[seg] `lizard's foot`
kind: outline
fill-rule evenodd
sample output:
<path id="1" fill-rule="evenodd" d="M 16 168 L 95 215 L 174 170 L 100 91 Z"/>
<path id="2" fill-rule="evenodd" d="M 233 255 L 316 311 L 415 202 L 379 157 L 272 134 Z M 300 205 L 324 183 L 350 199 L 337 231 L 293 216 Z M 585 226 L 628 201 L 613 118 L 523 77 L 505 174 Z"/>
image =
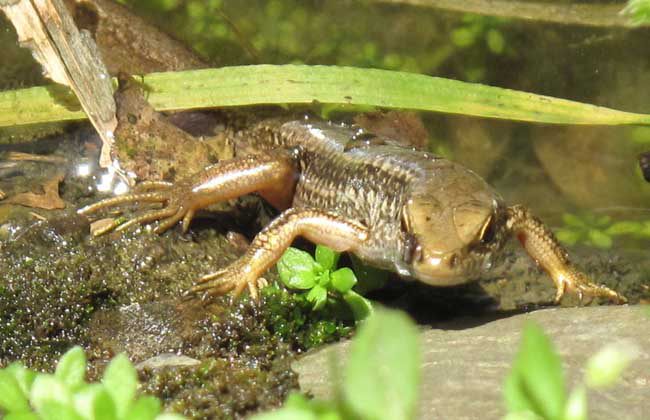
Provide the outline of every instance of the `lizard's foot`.
<path id="1" fill-rule="evenodd" d="M 183 230 L 186 231 L 194 214 L 193 208 L 177 198 L 186 196 L 170 183 L 159 181 L 148 181 L 137 186 L 134 193 L 105 199 L 77 210 L 77 214 L 88 215 L 125 204 L 135 204 L 139 206 L 144 203 L 159 203 L 163 205 L 162 209 L 148 211 L 124 223 L 115 222 L 95 231 L 93 235 L 98 236 L 109 232 L 113 230 L 120 231 L 137 224 L 144 224 L 159 221 L 159 225 L 155 229 L 155 233 L 163 233 L 181 220 L 183 221 Z"/>
<path id="2" fill-rule="evenodd" d="M 625 297 L 603 285 L 599 285 L 591 282 L 589 278 L 584 273 L 572 268 L 570 268 L 559 273 L 553 277 L 557 290 L 555 300 L 556 304 L 560 302 L 566 292 L 575 293 L 580 301 L 582 302 L 585 297 L 589 297 L 591 299 L 595 297 L 600 297 L 608 299 L 618 304 L 622 304 L 628 302 Z"/>
<path id="3" fill-rule="evenodd" d="M 267 282 L 264 278 L 260 278 L 247 259 L 242 257 L 225 268 L 204 276 L 199 279 L 196 284 L 188 290 L 187 294 L 199 294 L 204 298 L 223 295 L 232 291 L 232 296 L 233 300 L 239 296 L 245 288 L 248 288 L 251 297 L 255 302 L 259 302 L 259 289 L 266 286 Z"/>
<path id="4" fill-rule="evenodd" d="M 592 283 L 587 276 L 575 268 L 569 260 L 568 255 L 551 230 L 535 217 L 523 206 L 512 206 L 507 209 L 507 220 L 506 225 L 516 236 L 529 254 L 550 276 L 554 281 L 557 291 L 555 301 L 559 302 L 567 291 L 576 294 L 582 303 L 583 297 L 603 297 L 620 304 L 628 302 L 625 297 L 606 287 Z"/>

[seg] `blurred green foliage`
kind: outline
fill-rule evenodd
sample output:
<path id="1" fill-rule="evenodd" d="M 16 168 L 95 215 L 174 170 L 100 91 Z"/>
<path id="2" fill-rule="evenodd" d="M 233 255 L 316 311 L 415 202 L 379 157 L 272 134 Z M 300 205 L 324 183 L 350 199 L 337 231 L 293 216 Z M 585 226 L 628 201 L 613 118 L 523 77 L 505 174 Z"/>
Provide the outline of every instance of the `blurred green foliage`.
<path id="1" fill-rule="evenodd" d="M 161 414 L 161 403 L 157 398 L 150 396 L 137 396 L 138 383 L 136 369 L 124 354 L 117 355 L 107 366 L 101 382 L 91 384 L 85 383 L 86 357 L 81 347 L 73 347 L 64 354 L 59 361 L 54 374 L 40 373 L 28 369 L 19 363 L 13 363 L 0 371 L 0 412 L 6 420 L 118 420 L 122 419 L 135 420 L 181 420 L 186 417 L 175 414 Z"/>
<path id="2" fill-rule="evenodd" d="M 332 368 L 331 377 L 342 379 L 333 381 L 333 400 L 311 400 L 300 394 L 291 394 L 282 408 L 275 411 L 254 416 L 252 420 L 291 420 L 296 419 L 329 420 L 356 419 L 381 420 L 398 419 L 406 420 L 414 418 L 418 394 L 420 361 L 419 337 L 415 324 L 401 312 L 383 309 L 377 311 L 364 322 L 352 342 L 348 359 L 342 369 L 338 369 L 338 360 Z"/>
<path id="3" fill-rule="evenodd" d="M 568 213 L 563 215 L 563 219 L 564 225 L 555 232 L 559 240 L 568 245 L 583 244 L 603 249 L 608 249 L 612 247 L 614 238 L 619 237 L 624 237 L 636 240 L 646 240 L 650 239 L 650 220 L 639 220 L 641 221 L 627 220 L 615 221 L 609 216 L 605 215 L 601 216 L 597 216 L 592 213 L 585 213 L 578 215 Z"/>
<path id="4" fill-rule="evenodd" d="M 525 326 L 520 347 L 510 373 L 506 379 L 503 390 L 508 413 L 503 420 L 587 420 L 587 389 L 600 390 L 616 384 L 619 380 L 624 369 L 635 359 L 639 357 L 639 349 L 629 343 L 613 343 L 604 347 L 587 361 L 582 382 L 578 383 L 571 392 L 567 394 L 561 358 L 539 325 L 529 321 Z"/>
<path id="5" fill-rule="evenodd" d="M 466 58 L 459 68 L 468 81 L 481 81 L 486 75 L 486 56 L 499 56 L 512 54 L 514 50 L 508 47 L 508 38 L 500 28 L 508 21 L 503 19 L 476 15 L 449 14 L 444 20 L 431 20 L 432 12 L 412 9 L 406 14 L 404 8 L 360 2 L 352 4 L 329 1 L 269 0 L 226 1 L 222 0 L 121 0 L 186 42 L 214 65 L 265 63 L 278 64 L 330 64 L 379 68 L 436 75 L 444 65 L 456 65 L 458 56 Z"/>

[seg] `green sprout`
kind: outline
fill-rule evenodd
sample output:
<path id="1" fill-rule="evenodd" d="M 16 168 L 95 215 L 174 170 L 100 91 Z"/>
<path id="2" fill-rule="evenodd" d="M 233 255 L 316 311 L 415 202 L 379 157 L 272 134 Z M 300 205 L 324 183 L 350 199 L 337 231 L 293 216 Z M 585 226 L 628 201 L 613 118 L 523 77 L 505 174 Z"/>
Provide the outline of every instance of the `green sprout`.
<path id="1" fill-rule="evenodd" d="M 504 395 L 508 412 L 504 420 L 587 420 L 587 389 L 601 389 L 614 385 L 620 378 L 623 371 L 638 356 L 639 350 L 630 343 L 613 343 L 606 346 L 588 360 L 583 380 L 567 395 L 561 359 L 548 338 L 537 324 L 530 322 L 525 326 L 521 345 L 511 371 L 504 384 Z"/>
<path id="2" fill-rule="evenodd" d="M 612 248 L 613 238 L 619 236 L 627 236 L 635 239 L 646 240 L 650 238 L 650 220 L 642 221 L 621 221 L 613 222 L 609 216 L 598 216 L 588 213 L 580 216 L 568 213 L 563 215 L 564 226 L 556 231 L 556 235 L 560 241 L 568 245 L 572 245 L 579 243 L 603 249 L 607 249 Z"/>
<path id="3" fill-rule="evenodd" d="M 287 249 L 277 265 L 280 278 L 283 284 L 290 289 L 306 291 L 304 295 L 307 301 L 311 302 L 314 310 L 319 310 L 329 303 L 334 303 L 341 300 L 345 301 L 352 311 L 355 320 L 359 321 L 364 319 L 373 312 L 372 303 L 351 289 L 357 284 L 357 278 L 354 272 L 348 267 L 336 269 L 340 254 L 326 247 L 318 245 L 315 252 L 315 259 L 307 252 L 291 247 Z"/>
<path id="4" fill-rule="evenodd" d="M 86 360 L 83 350 L 78 346 L 71 349 L 62 356 L 58 363 L 54 374 L 38 373 L 28 369 L 19 363 L 13 363 L 0 371 L 0 416 L 6 420 L 92 420 L 96 419 L 115 420 L 125 419 L 134 420 L 181 420 L 185 417 L 175 414 L 160 414 L 161 402 L 153 396 L 141 396 L 136 398 L 138 384 L 136 370 L 126 356 L 122 354 L 112 359 L 105 371 L 101 382 L 89 384 L 85 382 Z"/>
<path id="5" fill-rule="evenodd" d="M 364 322 L 351 344 L 349 357 L 344 369 L 336 369 L 332 366 L 330 378 L 338 378 L 338 372 L 345 372 L 340 381 L 334 380 L 334 399 L 330 400 L 307 399 L 304 395 L 295 393 L 290 395 L 281 409 L 275 411 L 254 416 L 251 420 L 279 420 L 302 419 L 325 420 L 360 419 L 373 419 L 378 420 L 401 419 L 407 420 L 415 418 L 420 378 L 420 353 L 417 327 L 405 314 L 392 310 L 378 310 Z"/>

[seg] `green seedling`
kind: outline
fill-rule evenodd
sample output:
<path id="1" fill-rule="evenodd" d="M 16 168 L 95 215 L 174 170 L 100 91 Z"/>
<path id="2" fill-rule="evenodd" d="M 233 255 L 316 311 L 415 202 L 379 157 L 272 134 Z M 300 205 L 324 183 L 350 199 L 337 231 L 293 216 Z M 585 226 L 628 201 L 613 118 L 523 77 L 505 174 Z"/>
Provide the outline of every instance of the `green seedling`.
<path id="1" fill-rule="evenodd" d="M 291 394 L 282 408 L 276 411 L 255 416 L 251 420 L 279 420 L 302 419 L 325 420 L 360 419 L 385 420 L 401 419 L 406 420 L 415 418 L 420 378 L 420 350 L 417 329 L 413 322 L 401 312 L 384 310 L 377 310 L 360 328 L 351 345 L 349 357 L 344 369 L 332 368 L 331 377 L 335 378 L 342 374 L 341 381 L 333 381 L 333 400 L 311 400 L 300 394 Z"/>
<path id="2" fill-rule="evenodd" d="M 106 368 L 101 383 L 85 383 L 86 359 L 82 347 L 74 347 L 60 358 L 54 374 L 38 373 L 28 369 L 19 363 L 13 363 L 0 371 L 0 417 L 6 420 L 99 420 L 183 420 L 183 416 L 167 413 L 161 414 L 161 403 L 157 398 L 150 396 L 136 396 L 138 384 L 136 370 L 126 356 L 122 354 L 115 357 Z"/>
<path id="3" fill-rule="evenodd" d="M 313 310 L 319 310 L 327 304 L 342 300 L 347 303 L 357 321 L 365 319 L 372 313 L 373 309 L 370 302 L 352 289 L 357 283 L 356 274 L 349 268 L 345 267 L 336 269 L 340 254 L 326 247 L 320 245 L 316 247 L 315 258 L 305 251 L 290 247 L 284 254 L 277 265 L 280 278 L 283 284 L 289 289 L 302 290 L 306 299 L 313 304 Z"/>
<path id="4" fill-rule="evenodd" d="M 565 386 L 564 374 L 560 357 L 553 347 L 551 342 L 539 326 L 529 322 L 524 329 L 521 345 L 511 371 L 504 384 L 504 395 L 508 412 L 504 420 L 587 420 L 587 389 L 601 389 L 614 385 L 620 378 L 622 372 L 632 360 L 638 357 L 638 349 L 629 343 L 614 343 L 606 346 L 588 360 L 583 380 L 568 395 Z"/>

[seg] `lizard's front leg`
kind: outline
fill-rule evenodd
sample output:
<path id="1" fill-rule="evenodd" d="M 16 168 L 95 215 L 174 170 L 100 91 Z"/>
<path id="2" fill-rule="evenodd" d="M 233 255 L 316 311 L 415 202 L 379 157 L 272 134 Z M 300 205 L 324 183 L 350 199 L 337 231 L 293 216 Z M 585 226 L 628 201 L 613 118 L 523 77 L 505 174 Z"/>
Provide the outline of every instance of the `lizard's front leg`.
<path id="1" fill-rule="evenodd" d="M 294 159 L 290 150 L 276 150 L 264 155 L 253 155 L 242 158 L 220 162 L 175 184 L 158 181 L 146 181 L 138 186 L 134 193 L 102 200 L 78 210 L 79 214 L 87 215 L 123 204 L 134 203 L 162 203 L 164 208 L 145 212 L 123 224 L 112 224 L 95 233 L 100 235 L 114 229 L 123 230 L 135 224 L 148 223 L 155 221 L 160 222 L 155 231 L 160 234 L 182 220 L 183 231 L 187 230 L 195 212 L 212 204 L 224 201 L 250 193 L 257 192 L 275 206 L 281 209 L 288 207 L 292 200 L 297 176 Z"/>
<path id="2" fill-rule="evenodd" d="M 256 236 L 245 254 L 226 268 L 205 276 L 193 287 L 188 292 L 193 293 L 203 292 L 207 296 L 224 294 L 233 291 L 235 297 L 248 287 L 252 298 L 258 300 L 258 280 L 264 272 L 276 263 L 297 236 L 302 236 L 313 242 L 330 247 L 339 252 L 346 251 L 352 251 L 359 247 L 368 237 L 368 231 L 366 227 L 357 221 L 344 219 L 332 213 L 316 209 L 288 209 L 267 226 Z"/>
<path id="3" fill-rule="evenodd" d="M 604 297 L 619 303 L 626 303 L 625 297 L 606 287 L 592 283 L 589 278 L 569 261 L 567 253 L 550 230 L 540 220 L 535 217 L 524 206 L 513 206 L 508 208 L 508 227 L 517 237 L 528 253 L 552 278 L 556 287 L 556 302 L 560 301 L 566 291 L 576 293 L 581 301 L 584 295 L 595 297 Z"/>

